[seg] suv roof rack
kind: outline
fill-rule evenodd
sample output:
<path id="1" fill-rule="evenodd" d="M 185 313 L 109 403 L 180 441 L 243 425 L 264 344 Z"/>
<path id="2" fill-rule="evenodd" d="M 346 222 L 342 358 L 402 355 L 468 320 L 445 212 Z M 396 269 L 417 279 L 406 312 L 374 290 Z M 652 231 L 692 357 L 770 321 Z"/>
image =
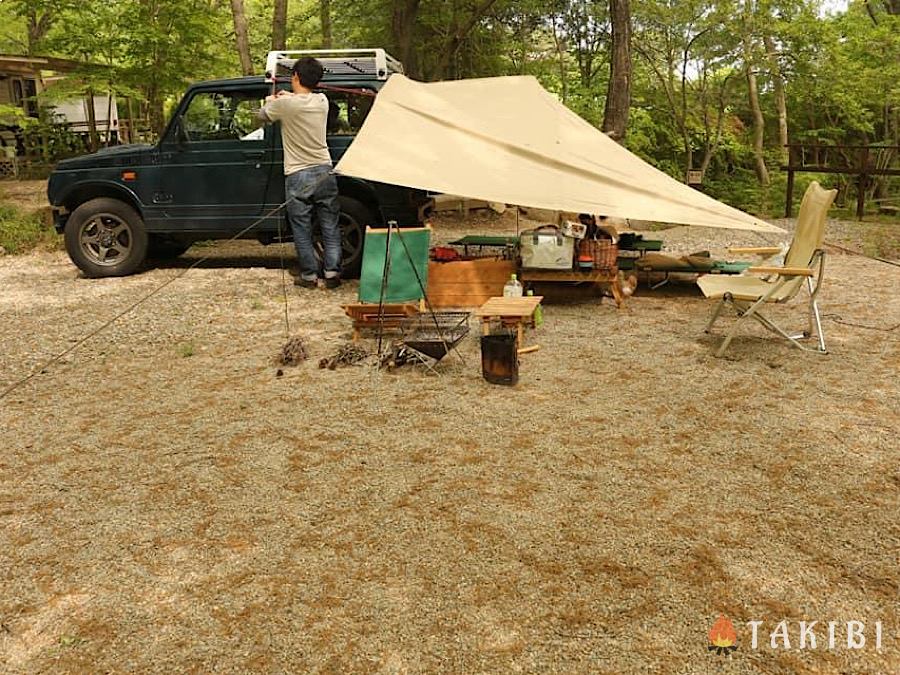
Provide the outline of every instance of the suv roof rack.
<path id="1" fill-rule="evenodd" d="M 326 76 L 341 77 L 370 77 L 385 81 L 391 74 L 404 72 L 402 63 L 380 48 L 369 49 L 306 50 L 272 51 L 267 53 L 265 78 L 267 82 L 272 83 L 280 77 L 289 76 L 292 67 L 299 58 L 311 56 L 320 61 L 324 67 Z"/>

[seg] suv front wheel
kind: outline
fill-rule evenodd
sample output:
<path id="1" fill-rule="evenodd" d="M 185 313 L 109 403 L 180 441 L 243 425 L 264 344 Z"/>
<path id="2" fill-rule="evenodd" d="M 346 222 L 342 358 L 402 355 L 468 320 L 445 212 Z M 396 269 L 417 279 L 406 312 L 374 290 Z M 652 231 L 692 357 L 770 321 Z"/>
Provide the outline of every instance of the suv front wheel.
<path id="1" fill-rule="evenodd" d="M 134 273 L 147 257 L 148 238 L 143 221 L 137 212 L 124 202 L 110 198 L 95 198 L 77 207 L 68 220 L 65 227 L 65 245 L 70 258 L 88 277 L 101 277 L 122 276 Z"/>

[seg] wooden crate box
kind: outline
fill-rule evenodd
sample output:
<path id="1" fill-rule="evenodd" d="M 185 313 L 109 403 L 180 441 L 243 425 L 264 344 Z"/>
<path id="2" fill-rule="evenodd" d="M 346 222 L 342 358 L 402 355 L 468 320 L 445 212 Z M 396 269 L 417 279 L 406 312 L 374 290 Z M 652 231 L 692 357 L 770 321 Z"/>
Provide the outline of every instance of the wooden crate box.
<path id="1" fill-rule="evenodd" d="M 503 295 L 503 288 L 512 274 L 516 273 L 515 261 L 499 259 L 486 258 L 474 260 L 445 262 L 430 262 L 428 276 L 428 294 L 431 304 L 436 308 L 467 308 L 480 306 L 490 298 Z"/>

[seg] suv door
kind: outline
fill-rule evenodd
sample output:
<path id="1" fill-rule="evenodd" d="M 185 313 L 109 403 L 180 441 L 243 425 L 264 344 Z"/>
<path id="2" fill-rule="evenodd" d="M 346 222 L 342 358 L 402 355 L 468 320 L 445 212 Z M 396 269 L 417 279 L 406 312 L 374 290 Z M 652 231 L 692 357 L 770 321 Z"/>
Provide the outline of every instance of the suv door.
<path id="1" fill-rule="evenodd" d="M 182 108 L 180 119 L 172 126 L 173 138 L 166 139 L 161 147 L 159 181 L 152 195 L 154 205 L 162 208 L 169 224 L 182 231 L 207 231 L 238 230 L 249 225 L 261 214 L 273 162 L 273 133 L 262 125 L 256 114 L 265 97 L 265 89 L 229 89 L 196 91 Z"/>
<path id="2" fill-rule="evenodd" d="M 361 88 L 359 90 L 371 92 L 372 96 L 340 91 L 328 91 L 329 111 L 327 129 L 328 146 L 335 164 L 339 161 L 361 128 L 374 103 L 375 89 Z"/>

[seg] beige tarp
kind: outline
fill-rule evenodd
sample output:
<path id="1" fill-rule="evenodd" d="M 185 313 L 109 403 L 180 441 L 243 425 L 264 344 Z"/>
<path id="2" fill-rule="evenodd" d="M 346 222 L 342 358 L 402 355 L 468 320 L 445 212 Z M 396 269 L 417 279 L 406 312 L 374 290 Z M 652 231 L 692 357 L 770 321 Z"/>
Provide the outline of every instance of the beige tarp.
<path id="1" fill-rule="evenodd" d="M 383 182 L 502 203 L 578 213 L 590 213 L 643 220 L 780 233 L 779 228 L 715 200 L 664 174 L 615 142 L 562 105 L 532 77 L 504 77 L 419 84 L 401 75 L 393 75 L 378 95 L 365 124 L 336 168 L 338 173 Z"/>

